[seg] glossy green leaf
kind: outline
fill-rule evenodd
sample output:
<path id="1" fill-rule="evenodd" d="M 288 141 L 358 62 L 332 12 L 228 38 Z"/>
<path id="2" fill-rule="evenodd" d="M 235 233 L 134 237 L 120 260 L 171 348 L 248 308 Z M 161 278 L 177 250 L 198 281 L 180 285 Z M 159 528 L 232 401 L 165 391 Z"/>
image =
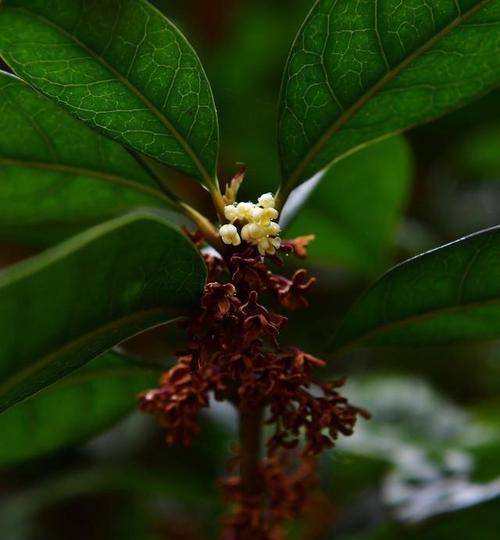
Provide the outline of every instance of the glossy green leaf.
<path id="1" fill-rule="evenodd" d="M 199 252 L 183 235 L 157 215 L 143 211 L 126 215 L 97 226 L 43 253 L 0 272 L 0 407 L 1 411 L 59 379 L 132 335 L 175 318 L 198 305 L 205 279 L 205 266 Z"/>
<path id="2" fill-rule="evenodd" d="M 79 118 L 125 145 L 196 177 L 207 185 L 215 182 L 218 141 L 218 127 L 215 107 L 210 86 L 196 53 L 177 29 L 155 8 L 145 0 L 5 0 L 0 5 L 0 54 L 21 77 L 68 109 Z"/>
<path id="3" fill-rule="evenodd" d="M 120 355 L 109 353 L 94 360 L 84 367 L 55 384 L 45 389 L 0 415 L 0 466 L 4 467 L 76 444 L 95 435 L 109 427 L 133 410 L 136 405 L 136 394 L 156 384 L 158 373 L 148 371 Z"/>
<path id="4" fill-rule="evenodd" d="M 308 248 L 308 258 L 315 263 L 339 265 L 363 275 L 372 275 L 383 270 L 387 262 L 390 247 L 407 198 L 411 180 L 412 162 L 410 150 L 404 138 L 396 137 L 375 144 L 336 164 L 327 172 L 287 233 L 289 237 L 313 233 L 316 237 Z"/>
<path id="5" fill-rule="evenodd" d="M 494 87 L 500 80 L 500 0 L 418 0 L 402 1 L 384 0 L 317 0 L 294 43 L 284 74 L 279 119 L 279 142 L 286 195 L 296 184 L 308 179 L 331 163 L 373 141 L 431 119 Z"/>
<path id="6" fill-rule="evenodd" d="M 172 207 L 170 200 L 159 190 L 154 181 L 123 147 L 92 130 L 15 77 L 0 71 L 0 209 L 0 234 L 3 238 L 16 237 L 16 229 L 20 227 L 45 228 L 63 225 L 70 228 L 87 223 L 91 223 L 139 206 Z"/>
<path id="7" fill-rule="evenodd" d="M 358 344 L 375 345 L 435 345 L 456 342 L 492 339 L 500 337 L 500 226 L 473 235 L 439 248 L 412 259 L 392 269 L 363 294 L 351 309 L 334 338 L 334 349 Z"/>

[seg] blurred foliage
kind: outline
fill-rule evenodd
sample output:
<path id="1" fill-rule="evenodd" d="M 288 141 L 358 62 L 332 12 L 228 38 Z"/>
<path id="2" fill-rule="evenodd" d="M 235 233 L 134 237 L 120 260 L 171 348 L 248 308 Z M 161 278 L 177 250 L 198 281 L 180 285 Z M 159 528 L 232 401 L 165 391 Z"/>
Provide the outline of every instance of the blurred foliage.
<path id="1" fill-rule="evenodd" d="M 96 434 L 111 426 L 134 409 L 135 403 L 134 396 L 147 385 L 154 385 L 158 377 L 158 372 L 146 370 L 117 355 L 110 353 L 98 358 L 65 379 L 47 388 L 15 407 L 0 415 L 0 430 L 2 437 L 0 444 L 0 468 L 34 457 L 42 455 L 79 442 Z"/>
<path id="2" fill-rule="evenodd" d="M 500 95 L 497 91 L 454 113 L 409 133 L 407 142 L 401 139 L 383 142 L 336 165 L 306 203 L 305 212 L 291 225 L 290 234 L 317 234 L 317 244 L 311 246 L 311 270 L 319 279 L 314 293 L 315 317 L 306 311 L 292 317 L 288 331 L 296 343 L 330 359 L 330 371 L 348 374 L 354 381 L 347 389 L 354 401 L 372 411 L 373 419 L 362 423 L 354 439 L 344 441 L 322 461 L 320 479 L 329 501 L 319 501 L 311 518 L 291 528 L 310 531 L 310 540 L 461 540 L 498 538 L 495 491 L 500 474 L 500 346 L 429 347 L 412 350 L 357 351 L 338 358 L 328 358 L 325 351 L 333 319 L 340 319 L 374 274 L 405 258 L 477 230 L 500 223 Z M 4 540 L 112 540 L 197 540 L 215 538 L 222 507 L 214 480 L 227 470 L 226 458 L 235 444 L 231 411 L 216 407 L 204 420 L 202 430 L 193 448 L 167 448 L 158 428 L 137 414 L 89 443 L 80 444 L 98 397 L 87 390 L 81 404 L 72 396 L 74 410 L 81 408 L 88 417 L 52 454 L 2 469 L 0 480 L 0 537 Z M 221 121 L 221 178 L 227 181 L 238 168 L 235 159 L 249 166 L 242 197 L 252 198 L 277 186 L 279 165 L 276 153 L 276 109 L 283 66 L 293 36 L 311 5 L 310 0 L 214 0 L 188 0 L 156 3 L 173 18 L 196 47 L 213 87 Z M 153 362 L 169 363 L 162 347 L 174 350 L 183 337 L 173 328 L 134 340 L 128 347 Z M 24 447 L 25 458 L 42 439 L 40 412 L 30 415 L 33 431 L 16 436 L 17 419 L 1 430 L 0 452 L 6 440 Z M 2 264 L 24 257 L 27 253 L 12 245 L 0 252 Z M 116 412 L 110 397 L 121 391 L 119 379 L 99 397 L 109 405 L 110 419 Z M 427 511 L 430 501 L 450 503 L 448 509 L 436 515 L 422 510 L 421 501 Z M 200 187 L 189 183 L 190 196 L 201 207 L 207 204 Z M 62 406 L 54 387 L 50 407 Z M 324 212 L 324 200 L 330 200 L 332 211 Z M 323 246 L 336 245 L 333 256 Z M 132 391 L 147 389 L 146 380 Z M 471 493 L 468 505 L 458 502 Z M 314 532 L 319 522 L 323 532 Z"/>
<path id="3" fill-rule="evenodd" d="M 316 237 L 308 252 L 309 259 L 315 263 L 341 266 L 363 276 L 376 276 L 388 265 L 389 252 L 407 200 L 412 178 L 412 165 L 411 151 L 403 137 L 396 137 L 373 145 L 335 164 L 323 177 L 287 233 L 290 238 L 312 232 Z"/>

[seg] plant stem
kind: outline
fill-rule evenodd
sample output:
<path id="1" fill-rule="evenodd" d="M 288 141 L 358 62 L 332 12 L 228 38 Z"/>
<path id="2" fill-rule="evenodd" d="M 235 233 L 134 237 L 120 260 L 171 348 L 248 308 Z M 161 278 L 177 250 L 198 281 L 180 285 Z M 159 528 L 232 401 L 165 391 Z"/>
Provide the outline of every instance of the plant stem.
<path id="1" fill-rule="evenodd" d="M 261 408 L 250 410 L 240 410 L 240 472 L 243 494 L 251 496 L 259 496 L 262 490 L 262 482 L 260 468 L 260 455 L 262 435 L 262 422 L 263 412 Z"/>
<path id="2" fill-rule="evenodd" d="M 210 192 L 218 217 L 223 224 L 225 221 L 224 210 L 225 204 L 224 199 L 222 195 L 218 181 L 210 188 Z"/>
<path id="3" fill-rule="evenodd" d="M 224 246 L 217 231 L 209 219 L 190 206 L 183 202 L 179 201 L 178 206 L 185 215 L 194 222 L 209 244 L 216 249 L 220 253 L 224 253 Z"/>

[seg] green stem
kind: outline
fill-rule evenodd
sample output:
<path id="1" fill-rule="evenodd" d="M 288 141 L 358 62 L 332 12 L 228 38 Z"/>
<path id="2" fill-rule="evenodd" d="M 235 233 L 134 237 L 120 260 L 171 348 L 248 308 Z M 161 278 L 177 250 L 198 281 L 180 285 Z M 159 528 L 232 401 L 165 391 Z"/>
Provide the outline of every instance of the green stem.
<path id="1" fill-rule="evenodd" d="M 186 203 L 178 200 L 177 205 L 181 212 L 185 215 L 194 223 L 195 223 L 201 233 L 208 243 L 220 253 L 225 252 L 225 247 L 216 229 L 209 219 L 193 208 Z"/>
<path id="2" fill-rule="evenodd" d="M 169 188 L 162 177 L 145 157 L 135 152 L 130 152 L 142 166 L 153 178 L 164 194 L 170 199 L 172 204 L 175 209 L 190 219 L 198 228 L 209 244 L 221 253 L 225 250 L 217 231 L 209 219 L 183 201 L 175 194 Z"/>
<path id="3" fill-rule="evenodd" d="M 219 182 L 217 180 L 210 186 L 210 191 L 213 203 L 216 210 L 221 223 L 223 223 L 226 221 L 224 213 L 225 202 L 222 194 L 220 190 Z"/>

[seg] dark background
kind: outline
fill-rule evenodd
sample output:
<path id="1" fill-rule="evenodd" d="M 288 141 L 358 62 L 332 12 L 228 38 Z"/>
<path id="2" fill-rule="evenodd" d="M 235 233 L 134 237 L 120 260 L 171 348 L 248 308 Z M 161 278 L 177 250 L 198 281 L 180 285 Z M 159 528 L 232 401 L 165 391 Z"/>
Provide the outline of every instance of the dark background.
<path id="1" fill-rule="evenodd" d="M 327 496 L 318 499 L 311 516 L 289 528 L 292 539 L 302 530 L 306 539 L 366 540 L 376 539 L 465 540 L 498 538 L 497 513 L 500 494 L 500 364 L 498 343 L 483 345 L 381 352 L 357 351 L 331 361 L 330 372 L 349 375 L 348 397 L 373 412 L 373 419 L 361 425 L 356 436 L 341 443 L 321 461 L 321 482 Z M 349 224 L 342 223 L 342 198 L 357 197 L 363 203 L 363 193 L 370 192 L 370 204 L 383 207 L 390 193 L 370 191 L 371 173 L 358 170 L 363 158 L 354 156 L 344 163 L 337 176 L 346 180 L 335 188 L 324 183 L 292 230 L 299 235 L 317 231 L 317 257 L 312 257 L 311 269 L 319 278 L 314 297 L 314 313 L 296 314 L 288 330 L 298 344 L 324 357 L 333 319 L 341 317 L 355 297 L 381 272 L 398 261 L 500 222 L 500 95 L 497 91 L 431 124 L 410 131 L 400 143 L 408 150 L 405 164 L 394 172 L 400 203 L 374 253 L 358 248 L 370 240 L 371 214 L 353 205 Z M 203 418 L 204 429 L 192 449 L 166 449 L 161 432 L 152 422 L 136 413 L 93 441 L 5 470 L 0 473 L 0 538 L 7 540 L 181 540 L 215 538 L 222 505 L 215 487 L 215 479 L 226 472 L 225 463 L 234 445 L 234 419 L 231 409 L 217 408 Z M 253 198 L 276 187 L 280 177 L 276 149 L 276 110 L 282 70 L 292 39 L 311 5 L 311 0 L 187 0 L 155 3 L 179 25 L 197 49 L 214 89 L 221 125 L 221 178 L 228 181 L 243 161 L 249 169 L 243 197 Z M 172 349 L 181 337 L 160 331 L 135 340 L 129 347 L 165 364 L 172 361 L 164 351 Z M 176 186 L 202 209 L 209 202 L 195 184 L 179 178 Z M 376 180 L 382 183 L 395 163 L 393 152 L 383 147 L 376 151 L 383 166 Z M 0 261 L 4 265 L 27 255 L 29 250 L 15 246 L 2 246 Z M 362 234 L 354 252 L 339 232 L 351 227 Z M 338 210 L 325 218 L 320 199 L 334 196 Z"/>

